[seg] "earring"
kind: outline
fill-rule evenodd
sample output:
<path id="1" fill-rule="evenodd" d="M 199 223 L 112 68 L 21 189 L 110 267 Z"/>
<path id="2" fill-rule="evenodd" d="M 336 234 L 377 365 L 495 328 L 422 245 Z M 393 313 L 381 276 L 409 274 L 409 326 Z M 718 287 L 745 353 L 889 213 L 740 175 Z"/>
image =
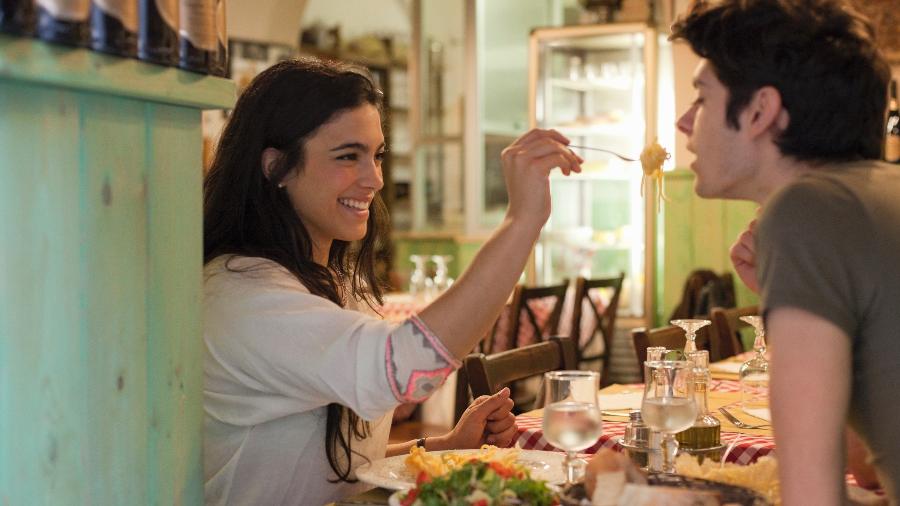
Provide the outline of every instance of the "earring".
<path id="1" fill-rule="evenodd" d="M 284 183 L 280 183 L 276 186 L 279 188 L 284 188 L 285 186 L 285 184 Z"/>

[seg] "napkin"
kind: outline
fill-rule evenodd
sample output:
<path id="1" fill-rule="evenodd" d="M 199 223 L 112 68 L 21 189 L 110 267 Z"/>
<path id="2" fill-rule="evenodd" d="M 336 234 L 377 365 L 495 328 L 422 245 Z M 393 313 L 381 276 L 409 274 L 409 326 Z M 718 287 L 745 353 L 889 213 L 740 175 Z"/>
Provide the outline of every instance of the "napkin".
<path id="1" fill-rule="evenodd" d="M 769 408 L 741 408 L 745 413 L 749 415 L 766 421 L 771 422 L 771 414 Z"/>
<path id="2" fill-rule="evenodd" d="M 633 409 L 641 409 L 643 394 L 641 390 L 636 392 L 629 392 L 606 394 L 602 393 L 598 395 L 598 403 L 601 410 L 607 410 L 611 411 Z"/>
<path id="3" fill-rule="evenodd" d="M 712 371 L 738 374 L 742 363 L 733 361 L 728 361 L 726 362 L 719 362 L 713 363 L 709 365 L 709 369 Z"/>

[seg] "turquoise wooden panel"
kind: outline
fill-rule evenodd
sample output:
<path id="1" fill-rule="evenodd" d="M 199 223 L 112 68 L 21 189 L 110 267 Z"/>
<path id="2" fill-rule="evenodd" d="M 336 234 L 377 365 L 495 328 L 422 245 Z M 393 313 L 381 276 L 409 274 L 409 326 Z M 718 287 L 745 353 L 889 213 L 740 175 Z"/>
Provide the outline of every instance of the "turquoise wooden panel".
<path id="1" fill-rule="evenodd" d="M 44 88 L 31 88 L 0 81 L 0 150 L 3 154 L 0 166 L 0 326 L 0 496 L 5 504 L 53 504 L 88 503 L 89 471 L 82 458 L 88 446 L 82 435 L 86 433 L 89 407 L 85 400 L 87 350 L 83 344 L 82 301 L 79 292 L 82 256 L 80 243 L 78 147 L 79 125 L 78 99 L 73 94 Z"/>
<path id="2" fill-rule="evenodd" d="M 202 504 L 202 497 L 201 241 L 200 118 L 198 106 L 230 105 L 234 88 L 231 82 L 27 40 L 0 36 L 0 223 L 0 504 L 97 504 Z"/>
<path id="3" fill-rule="evenodd" d="M 756 205 L 749 202 L 698 198 L 693 191 L 693 173 L 686 170 L 677 170 L 665 174 L 666 191 L 670 199 L 665 205 L 662 215 L 658 221 L 658 257 L 657 270 L 659 282 L 656 293 L 660 302 L 657 307 L 656 324 L 663 324 L 680 299 L 684 281 L 691 271 L 698 268 L 709 268 L 718 272 L 733 271 L 727 251 L 738 235 L 755 214 Z M 737 300 L 738 305 L 756 304 L 758 298 L 735 276 Z"/>
<path id="4" fill-rule="evenodd" d="M 198 309 L 201 303 L 202 227 L 201 182 L 201 138 L 199 129 L 200 111 L 148 103 L 145 107 L 147 144 L 147 200 L 149 264 L 147 302 L 148 347 L 147 364 L 148 373 L 147 394 L 149 423 L 148 442 L 148 504 L 203 504 L 202 476 L 202 386 L 201 323 Z"/>
<path id="5" fill-rule="evenodd" d="M 142 62 L 138 60 L 112 56 L 92 51 L 45 43 L 33 39 L 14 37 L 0 34 L 0 75 L 7 80 L 20 80 L 98 93 L 198 108 L 213 109 L 230 108 L 236 97 L 234 83 L 228 80 Z"/>
<path id="6" fill-rule="evenodd" d="M 88 431 L 84 450 L 91 474 L 89 500 L 95 504 L 146 504 L 147 444 L 147 340 L 146 329 L 147 253 L 146 202 L 147 192 L 144 168 L 145 139 L 142 104 L 138 101 L 92 94 L 79 94 L 81 133 L 79 178 L 82 269 L 81 295 L 84 305 L 83 339 L 86 373 L 84 400 L 88 405 Z"/>

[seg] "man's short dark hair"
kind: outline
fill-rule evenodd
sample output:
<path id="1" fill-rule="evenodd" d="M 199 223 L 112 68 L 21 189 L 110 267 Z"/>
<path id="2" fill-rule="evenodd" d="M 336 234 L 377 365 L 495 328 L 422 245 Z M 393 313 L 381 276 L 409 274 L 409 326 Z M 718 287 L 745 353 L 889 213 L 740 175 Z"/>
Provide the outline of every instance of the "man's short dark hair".
<path id="1" fill-rule="evenodd" d="M 880 158 L 887 86 L 891 70 L 874 43 L 874 30 L 868 20 L 844 3 L 836 0 L 725 0 L 714 4 L 699 1 L 673 25 L 671 40 L 685 39 L 699 56 L 708 60 L 719 79 L 729 91 L 726 113 L 727 123 L 737 129 L 739 115 L 759 88 L 772 85 L 781 95 L 783 105 L 790 115 L 789 127 L 775 140 L 783 155 L 807 161 L 831 161 Z"/>

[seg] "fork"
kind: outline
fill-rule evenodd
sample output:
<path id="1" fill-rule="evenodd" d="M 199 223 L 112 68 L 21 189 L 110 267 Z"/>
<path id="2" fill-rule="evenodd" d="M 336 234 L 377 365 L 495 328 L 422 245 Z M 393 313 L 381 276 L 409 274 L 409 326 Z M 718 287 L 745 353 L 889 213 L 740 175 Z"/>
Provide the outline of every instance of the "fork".
<path id="1" fill-rule="evenodd" d="M 566 147 L 570 148 L 574 148 L 586 150 L 598 151 L 607 153 L 615 156 L 624 161 L 629 162 L 636 162 L 638 159 L 627 157 L 618 153 L 617 152 L 602 148 L 590 147 L 586 146 L 572 145 L 571 144 Z"/>
<path id="2" fill-rule="evenodd" d="M 772 426 L 769 424 L 764 424 L 754 425 L 745 423 L 738 419 L 736 417 L 726 410 L 724 406 L 718 409 L 720 413 L 721 413 L 734 425 L 739 428 L 744 429 L 759 429 L 768 428 Z"/>

